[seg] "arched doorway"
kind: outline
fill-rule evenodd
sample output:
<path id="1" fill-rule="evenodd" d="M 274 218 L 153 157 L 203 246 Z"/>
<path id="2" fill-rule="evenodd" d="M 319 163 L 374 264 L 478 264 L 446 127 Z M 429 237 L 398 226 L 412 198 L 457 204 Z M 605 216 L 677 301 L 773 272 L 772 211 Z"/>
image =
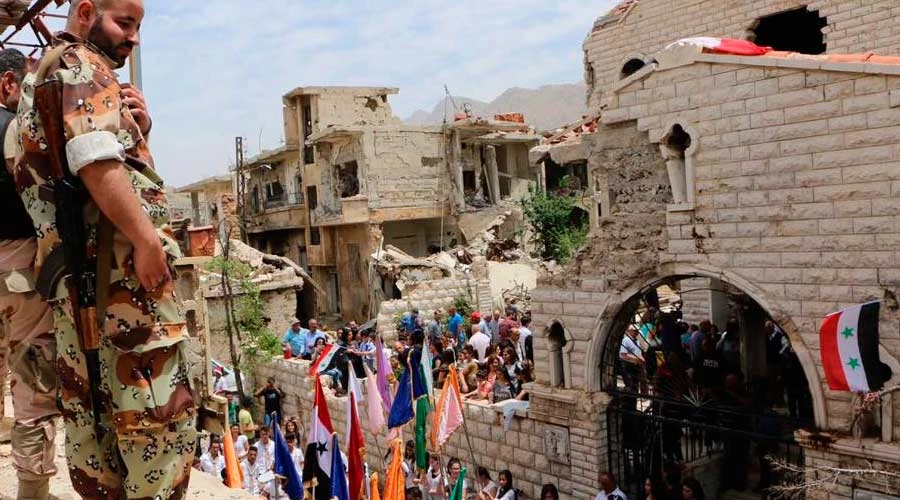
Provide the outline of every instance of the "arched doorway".
<path id="1" fill-rule="evenodd" d="M 645 478 L 674 482 L 678 476 L 700 479 L 709 498 L 722 498 L 728 491 L 749 494 L 782 481 L 771 468 L 771 458 L 794 464 L 803 464 L 802 450 L 792 437 L 796 429 L 814 426 L 813 400 L 802 364 L 794 352 L 786 331 L 791 325 L 781 325 L 751 295 L 722 280 L 683 275 L 672 275 L 655 281 L 631 293 L 606 320 L 600 377 L 601 389 L 612 397 L 607 416 L 610 468 L 629 497 L 643 492 Z"/>

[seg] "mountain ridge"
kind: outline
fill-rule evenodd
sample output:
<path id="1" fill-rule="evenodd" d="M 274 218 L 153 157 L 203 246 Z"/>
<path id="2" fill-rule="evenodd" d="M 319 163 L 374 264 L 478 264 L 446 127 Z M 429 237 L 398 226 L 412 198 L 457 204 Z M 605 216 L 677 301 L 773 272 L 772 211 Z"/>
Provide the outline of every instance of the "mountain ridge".
<path id="1" fill-rule="evenodd" d="M 461 111 L 467 104 L 475 116 L 490 116 L 501 113 L 519 112 L 525 114 L 525 121 L 539 130 L 553 130 L 562 126 L 579 120 L 588 112 L 585 102 L 586 87 L 583 83 L 544 84 L 536 89 L 512 87 L 505 90 L 492 101 L 486 102 L 461 96 L 453 96 L 452 100 Z M 446 97 L 439 101 L 430 112 L 422 109 L 414 111 L 403 122 L 410 125 L 435 125 L 443 122 L 446 108 L 447 119 L 452 120 L 455 108 L 448 101 L 452 98 Z"/>

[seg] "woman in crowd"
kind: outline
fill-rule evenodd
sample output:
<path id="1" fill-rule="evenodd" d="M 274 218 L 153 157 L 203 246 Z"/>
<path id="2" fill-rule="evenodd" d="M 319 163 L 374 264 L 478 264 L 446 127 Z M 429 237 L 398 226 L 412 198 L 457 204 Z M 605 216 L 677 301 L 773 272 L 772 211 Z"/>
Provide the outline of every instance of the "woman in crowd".
<path id="1" fill-rule="evenodd" d="M 452 458 L 448 461 L 445 490 L 448 497 L 457 481 L 461 472 L 462 468 L 460 460 L 456 458 Z M 468 479 L 464 479 L 462 489 L 462 498 L 467 500 L 470 487 Z"/>
<path id="2" fill-rule="evenodd" d="M 300 446 L 299 439 L 300 434 L 298 425 L 296 417 L 291 417 L 285 422 L 284 432 L 285 436 L 292 435 L 296 438 L 295 446 Z"/>
<path id="3" fill-rule="evenodd" d="M 496 496 L 498 489 L 498 485 L 494 482 L 491 479 L 489 471 L 483 467 L 478 467 L 477 474 L 477 485 L 479 489 L 476 495 L 476 500 L 493 500 Z"/>
<path id="4" fill-rule="evenodd" d="M 488 376 L 477 373 L 476 378 L 477 382 L 474 386 L 475 389 L 463 395 L 464 399 L 471 400 L 490 400 L 493 394 L 493 383 L 488 380 Z"/>
<path id="5" fill-rule="evenodd" d="M 666 496 L 664 485 L 658 481 L 649 477 L 645 479 L 643 490 L 643 495 L 641 498 L 644 500 L 669 500 Z"/>
<path id="6" fill-rule="evenodd" d="M 510 385 L 510 381 L 506 371 L 502 369 L 496 373 L 492 390 L 491 402 L 495 403 L 507 400 L 513 397 Z"/>
<path id="7" fill-rule="evenodd" d="M 458 368 L 460 375 L 459 379 L 461 391 L 464 393 L 472 392 L 477 386 L 477 374 L 479 367 L 475 357 L 473 346 L 467 346 L 461 350 Z"/>
<path id="8" fill-rule="evenodd" d="M 502 368 L 506 370 L 509 380 L 514 380 L 517 369 L 521 366 L 518 361 L 519 361 L 515 351 L 513 347 L 508 347 L 503 350 L 502 359 L 504 364 Z"/>
<path id="9" fill-rule="evenodd" d="M 443 476 L 440 461 L 440 456 L 436 454 L 429 454 L 429 466 L 425 474 L 425 487 L 424 496 L 425 500 L 441 500 L 445 497 L 442 490 Z"/>
<path id="10" fill-rule="evenodd" d="M 327 368 L 322 374 L 326 375 L 332 379 L 336 395 L 340 395 L 343 391 L 341 383 L 342 375 L 341 371 L 337 367 L 333 357 Z M 313 362 L 315 362 L 323 352 L 326 344 L 325 338 L 318 338 L 315 343 L 312 358 Z"/>
<path id="11" fill-rule="evenodd" d="M 515 399 L 522 401 L 527 401 L 531 398 L 529 392 L 524 388 L 524 384 L 532 381 L 531 371 L 528 365 L 524 364 L 516 373 L 516 384 Z"/>
<path id="12" fill-rule="evenodd" d="M 511 472 L 508 470 L 504 470 L 499 473 L 499 489 L 495 500 L 517 500 L 517 493 L 513 485 L 513 480 Z"/>
<path id="13" fill-rule="evenodd" d="M 685 478 L 682 484 L 682 500 L 704 500 L 705 498 L 704 492 L 700 483 L 695 478 Z"/>
<path id="14" fill-rule="evenodd" d="M 548 483 L 543 485 L 540 496 L 540 500 L 560 500 L 559 492 L 557 488 L 554 484 Z"/>

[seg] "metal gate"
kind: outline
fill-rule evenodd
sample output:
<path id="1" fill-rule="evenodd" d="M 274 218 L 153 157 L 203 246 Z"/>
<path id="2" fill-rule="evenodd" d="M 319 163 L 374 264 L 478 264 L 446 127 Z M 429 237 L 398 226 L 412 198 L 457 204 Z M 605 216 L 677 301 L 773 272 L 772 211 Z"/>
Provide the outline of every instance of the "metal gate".
<path id="1" fill-rule="evenodd" d="M 717 403 L 707 402 L 700 404 L 695 400 L 676 401 L 618 389 L 611 391 L 615 399 L 608 409 L 607 420 L 610 470 L 615 474 L 621 488 L 631 498 L 642 498 L 644 481 L 648 478 L 662 479 L 673 466 L 685 471 L 685 477 L 702 473 L 701 483 L 715 491 L 705 491 L 707 498 L 720 498 L 725 491 L 759 492 L 759 498 L 765 498 L 764 491 L 770 486 L 792 480 L 772 469 L 768 456 L 796 466 L 803 463 L 803 450 L 792 437 L 798 423 L 772 412 L 762 413 L 743 411 Z"/>

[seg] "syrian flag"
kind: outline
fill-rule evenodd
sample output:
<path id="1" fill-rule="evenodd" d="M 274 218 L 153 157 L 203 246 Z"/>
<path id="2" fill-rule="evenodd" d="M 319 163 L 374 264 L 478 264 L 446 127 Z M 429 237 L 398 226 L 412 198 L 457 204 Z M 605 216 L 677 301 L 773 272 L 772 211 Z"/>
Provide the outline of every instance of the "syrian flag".
<path id="1" fill-rule="evenodd" d="M 309 369 L 309 375 L 317 375 L 324 372 L 330 364 L 335 355 L 342 347 L 334 344 L 326 344 L 315 362 L 312 363 Z"/>
<path id="2" fill-rule="evenodd" d="M 681 39 L 668 45 L 665 49 L 684 46 L 697 46 L 714 53 L 738 55 L 751 56 L 756 56 L 763 55 L 773 50 L 771 47 L 764 46 L 760 46 L 748 40 L 743 40 L 726 38 L 706 37 L 695 37 Z"/>
<path id="3" fill-rule="evenodd" d="M 315 395 L 304 463 L 303 479 L 305 479 L 304 486 L 312 491 L 314 500 L 329 500 L 331 496 L 331 482 L 330 478 L 332 463 L 332 436 L 334 432 L 329 412 L 320 380 L 316 376 L 315 387 Z"/>
<path id="4" fill-rule="evenodd" d="M 878 327 L 879 323 L 879 302 L 875 301 L 845 309 L 826 316 L 820 330 L 820 345 L 823 366 L 830 389 L 837 391 L 866 392 L 879 391 L 890 376 L 890 370 L 880 362 L 878 351 L 879 341 Z"/>

